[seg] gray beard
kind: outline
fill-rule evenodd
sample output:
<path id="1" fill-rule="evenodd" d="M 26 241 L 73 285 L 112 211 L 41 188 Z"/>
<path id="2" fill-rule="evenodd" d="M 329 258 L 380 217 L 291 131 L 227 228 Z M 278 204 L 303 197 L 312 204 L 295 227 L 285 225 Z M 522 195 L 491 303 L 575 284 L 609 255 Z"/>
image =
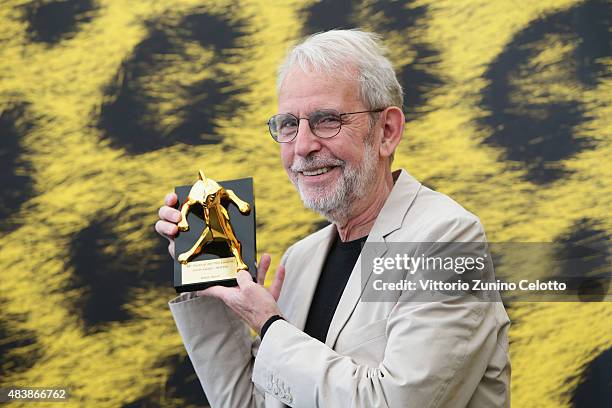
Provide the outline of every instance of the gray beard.
<path id="1" fill-rule="evenodd" d="M 317 212 L 334 224 L 343 225 L 351 218 L 352 203 L 364 196 L 375 179 L 376 167 L 377 163 L 373 146 L 366 141 L 363 163 L 356 167 L 347 167 L 343 161 L 340 166 L 341 176 L 333 186 L 324 186 L 317 190 L 310 189 L 308 196 L 300 187 L 297 175 L 292 176 L 292 180 L 305 206 Z M 315 156 L 304 160 L 299 164 L 303 166 L 323 166 L 330 161 Z"/>

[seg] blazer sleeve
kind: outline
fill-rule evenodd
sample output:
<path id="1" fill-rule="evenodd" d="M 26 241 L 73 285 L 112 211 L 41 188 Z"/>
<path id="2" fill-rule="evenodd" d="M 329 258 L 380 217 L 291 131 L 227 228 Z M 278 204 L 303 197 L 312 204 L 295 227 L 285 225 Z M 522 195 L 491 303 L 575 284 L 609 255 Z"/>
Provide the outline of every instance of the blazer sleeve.
<path id="1" fill-rule="evenodd" d="M 247 325 L 234 314 L 220 299 L 204 296 L 198 297 L 191 294 L 183 294 L 168 303 L 181 337 L 211 407 L 264 407 L 264 396 L 254 385 L 251 379 L 253 364 L 259 343 L 259 338 L 253 338 Z"/>
<path id="2" fill-rule="evenodd" d="M 388 316 L 386 330 L 387 342 L 382 361 L 377 367 L 356 363 L 350 356 L 342 355 L 288 323 L 280 320 L 271 325 L 260 347 L 254 366 L 253 381 L 265 389 L 275 384 L 283 384 L 281 394 L 291 395 L 289 403 L 292 407 L 455 407 L 466 406 L 482 378 L 498 345 L 498 326 L 494 303 L 453 300 L 437 302 L 403 302 L 404 292 Z M 484 233 L 477 219 L 453 221 L 440 226 L 435 236 L 445 242 L 484 240 Z M 505 406 L 502 397 L 499 404 L 490 406 Z"/>
<path id="3" fill-rule="evenodd" d="M 211 407 L 264 407 L 264 393 L 256 387 L 252 380 L 253 363 L 260 344 L 260 337 L 252 338 L 250 328 L 219 299 L 206 296 L 199 297 L 192 293 L 184 293 L 168 303 L 182 340 Z M 285 264 L 291 249 L 291 246 L 282 257 L 281 264 Z"/>

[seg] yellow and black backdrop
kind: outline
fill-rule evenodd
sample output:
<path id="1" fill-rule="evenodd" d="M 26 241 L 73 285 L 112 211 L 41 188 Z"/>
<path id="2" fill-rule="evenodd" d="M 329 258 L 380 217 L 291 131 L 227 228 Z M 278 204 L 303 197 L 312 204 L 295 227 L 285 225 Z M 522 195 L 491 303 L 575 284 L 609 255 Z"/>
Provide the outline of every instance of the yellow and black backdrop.
<path id="1" fill-rule="evenodd" d="M 258 218 L 258 250 L 272 253 L 275 264 L 286 247 L 324 224 L 318 216 L 304 208 L 281 168 L 275 143 L 267 134 L 266 119 L 275 112 L 275 69 L 291 43 L 303 35 L 335 27 L 362 27 L 382 34 L 406 94 L 407 127 L 395 161 L 429 186 L 453 197 L 481 218 L 491 241 L 610 242 L 612 101 L 611 10 L 607 1 L 544 0 L 535 2 L 498 0 L 330 1 L 62 0 L 1 0 L 0 11 L 0 386 L 71 386 L 71 405 L 105 407 L 198 406 L 206 402 L 177 334 L 166 303 L 173 295 L 167 245 L 152 229 L 164 195 L 176 185 L 192 182 L 199 166 L 216 180 L 254 175 Z M 610 401 L 610 373 L 612 369 L 612 305 L 608 303 L 516 303 L 506 304 L 511 317 L 512 399 L 515 407 L 585 407 Z"/>

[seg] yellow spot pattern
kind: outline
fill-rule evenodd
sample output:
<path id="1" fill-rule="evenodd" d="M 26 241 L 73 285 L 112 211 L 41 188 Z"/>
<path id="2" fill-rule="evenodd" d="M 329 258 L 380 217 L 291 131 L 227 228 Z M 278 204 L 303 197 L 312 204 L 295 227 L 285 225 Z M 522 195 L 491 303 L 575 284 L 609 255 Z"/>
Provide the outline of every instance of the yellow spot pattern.
<path id="1" fill-rule="evenodd" d="M 25 221 L 0 238 L 0 274 L 4 315 L 26 314 L 26 320 L 13 322 L 12 329 L 32 332 L 43 355 L 28 369 L 0 379 L 0 385 L 44 386 L 69 384 L 74 395 L 68 406 L 117 407 L 163 389 L 170 369 L 159 362 L 183 349 L 166 303 L 174 292 L 161 286 L 130 289 L 127 307 L 132 319 L 109 323 L 93 333 L 85 330 L 82 319 L 68 305 L 82 294 L 79 290 L 64 290 L 74 271 L 69 262 L 71 238 L 99 218 L 109 219 L 125 250 L 143 260 L 142 273 L 147 274 L 146 260 L 161 256 L 152 230 L 162 198 L 176 185 L 193 182 L 194 160 L 206 169 L 207 175 L 217 180 L 254 176 L 258 223 L 258 250 L 270 252 L 276 265 L 285 248 L 311 231 L 320 218 L 303 207 L 281 167 L 276 146 L 267 133 L 265 122 L 275 111 L 275 71 L 289 45 L 302 36 L 304 2 L 243 0 L 234 2 L 100 0 L 89 21 L 80 23 L 78 33 L 53 45 L 29 40 L 23 11 L 29 2 L 8 0 L 0 7 L 0 113 L 18 101 L 25 101 L 33 126 L 19 136 L 25 158 L 31 163 L 34 193 L 14 216 Z M 527 180 L 524 165 L 504 159 L 502 149 L 481 143 L 492 131 L 478 122 L 486 113 L 480 102 L 480 93 L 488 84 L 484 72 L 516 34 L 540 16 L 564 10 L 579 4 L 573 0 L 536 2 L 419 0 L 410 7 L 427 6 L 426 23 L 407 30 L 389 31 L 384 37 L 397 68 L 415 62 L 413 37 L 432 45 L 439 54 L 431 69 L 443 82 L 430 93 L 425 105 L 414 108 L 421 113 L 409 121 L 394 163 L 454 198 L 482 219 L 490 241 L 552 242 L 582 218 L 597 220 L 599 228 L 611 232 L 612 175 L 608 158 L 612 157 L 612 89 L 610 56 L 601 61 L 609 75 L 590 88 L 572 79 L 571 68 L 558 63 L 572 53 L 575 44 L 554 36 L 541 38 L 541 51 L 522 68 L 532 74 L 512 79 L 512 86 L 525 92 L 510 96 L 520 112 L 522 100 L 543 104 L 552 96 L 563 101 L 581 101 L 590 118 L 575 129 L 577 138 L 591 138 L 597 145 L 561 161 L 568 174 L 543 186 Z M 122 64 L 148 35 L 146 21 L 165 21 L 177 30 L 182 17 L 202 11 L 244 23 L 248 34 L 238 38 L 234 52 L 223 59 L 214 59 L 215 47 L 204 47 L 193 40 L 181 42 L 182 56 L 156 54 L 161 70 L 140 78 L 142 92 L 159 100 L 146 114 L 165 132 L 178 126 L 192 101 L 184 90 L 201 80 L 229 77 L 238 92 L 234 98 L 239 109 L 234 116 L 215 117 L 215 132 L 224 138 L 221 144 L 190 146 L 180 143 L 134 155 L 110 143 L 104 129 L 94 125 L 103 105 L 114 99 L 104 91 L 122 76 Z M 518 303 L 511 306 L 512 406 L 569 407 L 571 392 L 579 382 L 585 365 L 612 345 L 612 306 L 608 303 Z M 365 28 L 377 29 L 386 17 L 368 13 L 369 2 L 364 2 L 356 14 Z M 155 402 L 161 406 L 183 405 L 182 400 L 162 397 Z"/>

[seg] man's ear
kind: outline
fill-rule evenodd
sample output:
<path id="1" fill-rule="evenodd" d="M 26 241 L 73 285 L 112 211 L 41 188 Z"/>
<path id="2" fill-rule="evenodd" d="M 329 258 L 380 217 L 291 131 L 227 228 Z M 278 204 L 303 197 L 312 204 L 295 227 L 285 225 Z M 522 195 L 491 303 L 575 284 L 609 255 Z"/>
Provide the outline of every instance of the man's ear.
<path id="1" fill-rule="evenodd" d="M 402 138 L 405 121 L 405 116 L 400 108 L 393 106 L 391 106 L 381 113 L 381 124 L 383 128 L 383 134 L 381 140 L 379 153 L 381 157 L 390 157 L 393 153 L 400 142 Z"/>

